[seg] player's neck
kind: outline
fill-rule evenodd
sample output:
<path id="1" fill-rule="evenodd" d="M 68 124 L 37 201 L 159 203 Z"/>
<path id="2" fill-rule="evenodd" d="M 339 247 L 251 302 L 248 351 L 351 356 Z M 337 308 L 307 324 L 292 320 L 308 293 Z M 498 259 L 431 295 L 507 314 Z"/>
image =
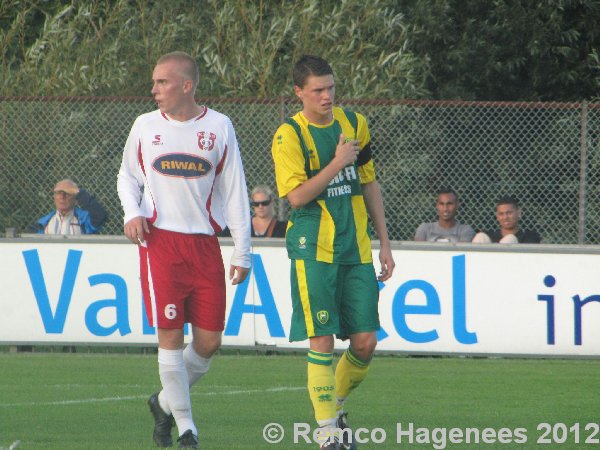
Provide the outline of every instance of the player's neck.
<path id="1" fill-rule="evenodd" d="M 333 112 L 328 112 L 324 114 L 320 114 L 316 112 L 312 111 L 308 111 L 305 109 L 302 113 L 309 122 L 316 125 L 322 126 L 327 125 L 332 122 L 333 118 Z"/>
<path id="2" fill-rule="evenodd" d="M 176 110 L 172 111 L 166 113 L 169 118 L 173 120 L 181 122 L 185 122 L 194 118 L 201 114 L 204 109 L 204 107 L 193 102 L 185 105 Z"/>

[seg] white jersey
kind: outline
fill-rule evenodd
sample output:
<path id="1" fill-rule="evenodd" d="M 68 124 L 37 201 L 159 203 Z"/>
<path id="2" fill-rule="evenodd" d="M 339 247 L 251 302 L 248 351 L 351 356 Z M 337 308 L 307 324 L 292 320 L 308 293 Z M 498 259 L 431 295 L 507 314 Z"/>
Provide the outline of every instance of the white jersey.
<path id="1" fill-rule="evenodd" d="M 186 122 L 175 121 L 158 110 L 139 116 L 134 123 L 125 146 L 121 167 L 118 175 L 117 188 L 124 211 L 124 223 L 138 216 L 146 217 L 148 221 L 158 228 L 182 233 L 215 235 L 228 226 L 236 247 L 230 264 L 250 268 L 250 215 L 248 195 L 242 163 L 233 125 L 228 117 L 204 106 L 200 115 Z"/>

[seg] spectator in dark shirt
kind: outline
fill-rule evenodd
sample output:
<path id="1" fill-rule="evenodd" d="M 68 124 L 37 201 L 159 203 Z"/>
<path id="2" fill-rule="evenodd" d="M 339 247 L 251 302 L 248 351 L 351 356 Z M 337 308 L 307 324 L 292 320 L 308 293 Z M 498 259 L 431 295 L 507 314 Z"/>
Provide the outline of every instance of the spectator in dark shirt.
<path id="1" fill-rule="evenodd" d="M 253 212 L 251 232 L 251 237 L 272 237 L 281 238 L 285 237 L 287 225 L 287 221 L 278 221 L 275 215 L 274 202 L 274 194 L 270 187 L 263 185 L 258 185 L 252 190 L 250 195 Z M 229 229 L 225 228 L 220 234 L 221 237 L 230 237 Z"/>
<path id="2" fill-rule="evenodd" d="M 497 221 L 499 225 L 499 229 L 482 232 L 477 233 L 473 239 L 473 243 L 541 243 L 541 236 L 534 230 L 525 229 L 520 227 L 519 223 L 522 214 L 522 210 L 517 199 L 509 196 L 503 196 L 496 203 L 495 212 Z"/>

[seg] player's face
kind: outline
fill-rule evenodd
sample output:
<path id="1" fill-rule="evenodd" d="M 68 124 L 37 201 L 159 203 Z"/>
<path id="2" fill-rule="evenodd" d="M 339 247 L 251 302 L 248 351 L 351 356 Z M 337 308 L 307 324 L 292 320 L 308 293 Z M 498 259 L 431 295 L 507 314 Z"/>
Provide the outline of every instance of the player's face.
<path id="1" fill-rule="evenodd" d="M 496 217 L 498 222 L 501 229 L 508 230 L 515 230 L 518 226 L 518 222 L 520 218 L 521 212 L 520 208 L 515 207 L 515 205 L 507 204 L 498 205 L 496 209 Z"/>
<path id="2" fill-rule="evenodd" d="M 450 193 L 443 193 L 439 195 L 436 205 L 436 209 L 438 214 L 439 219 L 443 221 L 451 221 L 455 218 L 458 206 L 458 203 L 454 195 Z"/>
<path id="3" fill-rule="evenodd" d="M 318 76 L 310 75 L 307 79 L 303 87 L 295 86 L 294 88 L 295 94 L 299 97 L 303 104 L 303 113 L 311 122 L 323 125 L 329 123 L 333 118 L 332 110 L 334 102 L 335 90 L 335 85 L 333 75 L 328 75 Z"/>
<path id="4" fill-rule="evenodd" d="M 186 103 L 187 96 L 189 92 L 185 83 L 190 83 L 190 80 L 185 80 L 182 74 L 178 69 L 180 64 L 176 61 L 166 61 L 156 66 L 153 72 L 152 80 L 153 86 L 151 92 L 161 112 L 168 114 L 175 117 Z"/>

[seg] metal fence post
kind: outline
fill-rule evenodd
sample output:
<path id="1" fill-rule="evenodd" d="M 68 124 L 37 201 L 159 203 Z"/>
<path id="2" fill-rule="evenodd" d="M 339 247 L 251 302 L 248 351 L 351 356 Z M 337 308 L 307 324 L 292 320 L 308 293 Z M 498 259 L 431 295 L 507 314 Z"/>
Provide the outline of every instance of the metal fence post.
<path id="1" fill-rule="evenodd" d="M 587 132 L 588 110 L 588 106 L 587 101 L 583 101 L 581 108 L 580 148 L 580 170 L 579 201 L 578 241 L 579 244 L 584 244 L 586 236 L 586 223 L 585 219 L 586 199 L 587 167 Z"/>

